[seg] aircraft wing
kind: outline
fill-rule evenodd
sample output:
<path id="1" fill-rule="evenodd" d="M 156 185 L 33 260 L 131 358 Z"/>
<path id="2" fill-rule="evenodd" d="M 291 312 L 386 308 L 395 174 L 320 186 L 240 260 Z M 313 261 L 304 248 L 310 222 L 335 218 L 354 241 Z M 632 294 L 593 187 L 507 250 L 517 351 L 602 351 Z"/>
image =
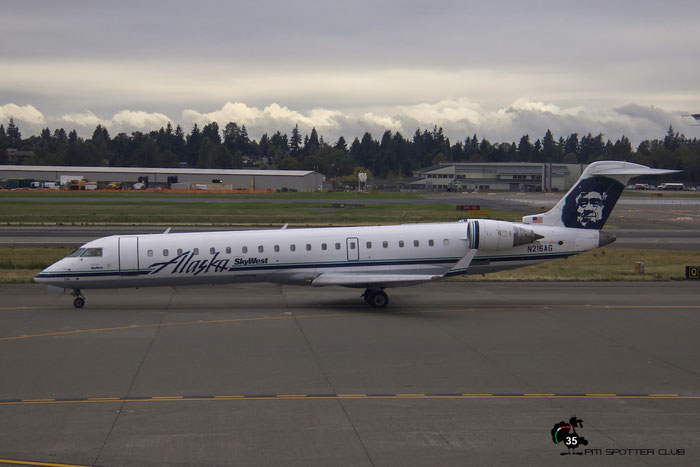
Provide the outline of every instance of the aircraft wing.
<path id="1" fill-rule="evenodd" d="M 368 274 L 346 273 L 324 273 L 317 277 L 311 283 L 315 287 L 335 285 L 339 286 L 356 287 L 366 287 L 370 285 L 376 285 L 386 287 L 395 287 L 413 285 L 434 280 L 440 279 L 442 276 L 430 275 L 402 274 Z"/>
<path id="2" fill-rule="evenodd" d="M 382 287 L 396 287 L 413 285 L 440 279 L 444 277 L 443 275 L 397 274 L 385 274 L 369 273 L 367 274 L 330 272 L 321 274 L 312 281 L 313 287 L 328 286 L 333 285 L 351 287 L 368 287 L 371 285 Z M 460 274 L 465 272 L 468 268 L 477 252 L 477 249 L 470 249 L 465 256 L 458 261 L 449 272 Z"/>

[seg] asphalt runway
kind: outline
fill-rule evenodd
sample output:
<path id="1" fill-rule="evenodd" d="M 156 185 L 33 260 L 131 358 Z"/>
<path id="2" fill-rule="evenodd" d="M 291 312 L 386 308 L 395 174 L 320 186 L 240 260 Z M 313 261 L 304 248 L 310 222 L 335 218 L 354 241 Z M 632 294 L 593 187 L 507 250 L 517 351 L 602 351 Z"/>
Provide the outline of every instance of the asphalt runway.
<path id="1" fill-rule="evenodd" d="M 260 284 L 232 286 L 89 291 L 85 309 L 73 309 L 71 297 L 50 295 L 39 285 L 1 285 L 0 295 L 0 462 L 42 462 L 46 465 L 154 466 L 169 465 L 544 465 L 568 462 L 584 465 L 700 465 L 700 359 L 698 283 L 436 283 L 390 291 L 391 308 L 377 313 L 361 301 L 358 290 L 337 288 L 318 289 Z M 573 451 L 587 454 L 572 461 L 561 456 L 568 449 L 552 440 L 552 428 L 574 415 L 583 422 L 575 431 L 589 443 Z"/>

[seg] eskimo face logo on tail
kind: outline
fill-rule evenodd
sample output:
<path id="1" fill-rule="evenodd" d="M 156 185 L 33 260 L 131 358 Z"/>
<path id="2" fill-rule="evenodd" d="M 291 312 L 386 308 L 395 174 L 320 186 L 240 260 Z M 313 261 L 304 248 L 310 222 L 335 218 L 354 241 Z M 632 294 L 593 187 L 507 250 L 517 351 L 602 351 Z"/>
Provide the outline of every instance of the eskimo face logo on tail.
<path id="1" fill-rule="evenodd" d="M 602 229 L 607 219 L 623 190 L 624 186 L 619 182 L 613 179 L 605 177 L 592 177 L 580 181 L 574 189 L 567 195 L 562 212 L 562 222 L 566 227 L 592 229 Z"/>

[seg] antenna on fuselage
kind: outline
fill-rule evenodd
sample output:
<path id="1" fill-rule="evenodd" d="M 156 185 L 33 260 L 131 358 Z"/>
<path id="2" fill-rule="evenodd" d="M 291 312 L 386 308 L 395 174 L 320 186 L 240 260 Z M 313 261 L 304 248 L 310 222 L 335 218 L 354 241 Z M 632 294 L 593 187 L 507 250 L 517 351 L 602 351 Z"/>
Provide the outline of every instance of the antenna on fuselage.
<path id="1" fill-rule="evenodd" d="M 288 226 L 290 224 L 286 223 L 282 226 L 281 230 L 285 230 Z"/>
<path id="2" fill-rule="evenodd" d="M 168 234 L 170 231 L 172 227 L 168 227 L 163 234 Z"/>

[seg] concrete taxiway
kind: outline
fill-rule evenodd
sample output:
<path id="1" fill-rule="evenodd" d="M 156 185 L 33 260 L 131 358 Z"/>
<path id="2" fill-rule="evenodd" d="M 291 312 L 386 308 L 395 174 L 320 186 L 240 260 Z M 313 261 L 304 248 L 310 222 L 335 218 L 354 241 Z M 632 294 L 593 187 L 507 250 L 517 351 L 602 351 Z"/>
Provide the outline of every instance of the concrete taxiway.
<path id="1" fill-rule="evenodd" d="M 565 447 L 552 441 L 551 428 L 575 414 L 584 424 L 575 430 L 590 443 L 574 451 L 588 454 L 574 460 L 589 465 L 698 465 L 700 461 L 700 339 L 700 307 L 698 283 L 486 283 L 437 283 L 390 291 L 390 309 L 375 312 L 363 303 L 357 290 L 336 288 L 318 289 L 259 284 L 234 286 L 88 291 L 86 309 L 72 309 L 70 296 L 53 296 L 37 285 L 0 285 L 0 462 L 42 462 L 46 465 L 488 465 L 541 465 L 560 463 Z"/>

